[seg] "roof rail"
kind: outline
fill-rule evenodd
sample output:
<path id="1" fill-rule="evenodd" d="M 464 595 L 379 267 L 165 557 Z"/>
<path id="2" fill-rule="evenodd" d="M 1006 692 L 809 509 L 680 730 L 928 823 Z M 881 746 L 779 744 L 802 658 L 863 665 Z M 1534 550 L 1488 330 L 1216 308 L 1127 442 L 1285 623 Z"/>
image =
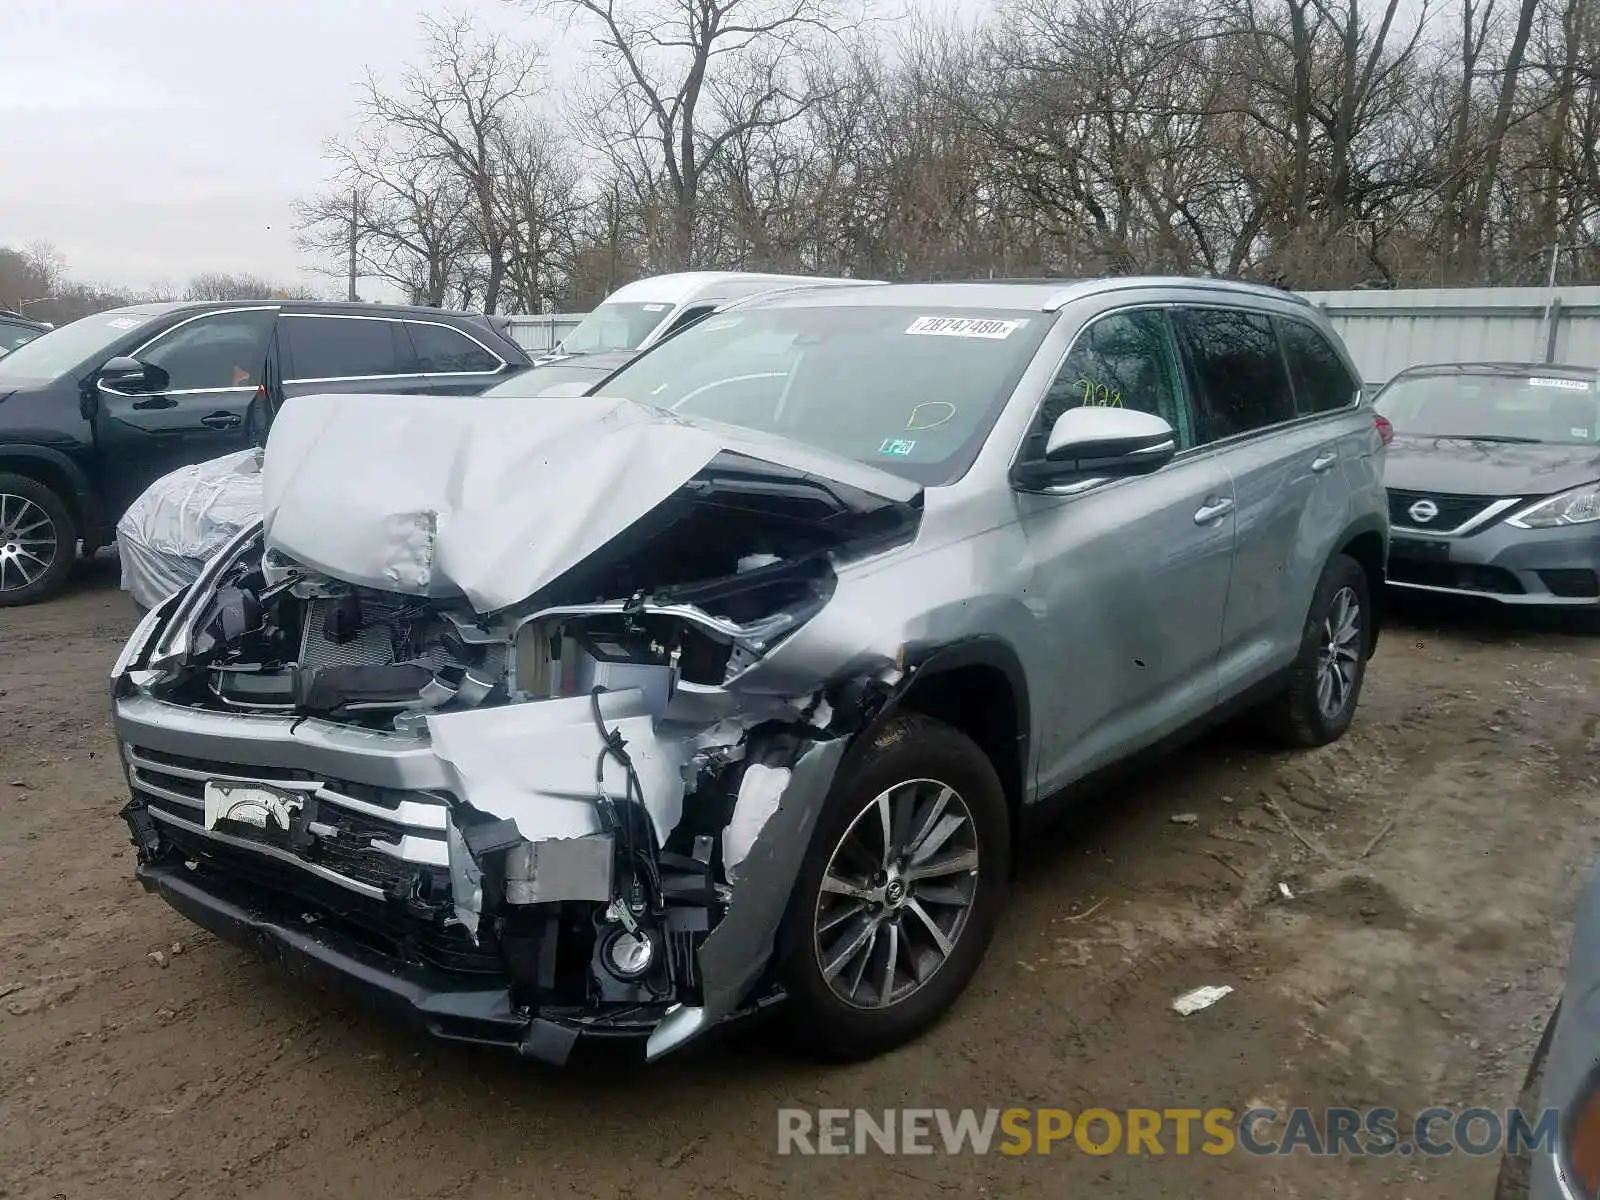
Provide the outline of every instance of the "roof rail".
<path id="1" fill-rule="evenodd" d="M 1085 285 L 1095 283 L 1104 285 L 1105 290 L 1128 290 L 1170 288 L 1191 288 L 1265 296 L 1290 301 L 1309 308 L 1315 306 L 1305 296 L 1276 286 L 1249 281 L 1195 276 L 1131 276 L 1127 277 L 1107 277 L 1096 280 L 1080 280 L 1051 297 L 1044 306 L 1044 311 L 1056 311 L 1071 300 L 1085 294 Z"/>

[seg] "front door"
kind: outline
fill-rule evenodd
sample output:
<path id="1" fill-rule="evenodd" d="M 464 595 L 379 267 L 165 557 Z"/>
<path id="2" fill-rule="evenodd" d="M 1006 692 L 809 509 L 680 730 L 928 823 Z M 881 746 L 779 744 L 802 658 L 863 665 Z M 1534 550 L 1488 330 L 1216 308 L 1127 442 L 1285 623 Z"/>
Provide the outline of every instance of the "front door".
<path id="1" fill-rule="evenodd" d="M 1167 313 L 1158 307 L 1112 311 L 1093 320 L 1074 340 L 1023 447 L 1023 458 L 1039 457 L 1058 414 L 1081 403 L 1135 408 L 1162 416 L 1178 433 L 1179 456 L 1155 474 L 1083 487 L 1076 495 L 1018 494 L 1019 518 L 1034 569 L 1025 602 L 1041 617 L 1050 649 L 1040 708 L 1051 715 L 1039 732 L 1039 788 L 1045 795 L 1174 732 L 1213 708 L 1217 698 L 1217 663 L 1234 546 L 1233 483 L 1219 457 L 1194 450 L 1195 425 Z"/>
<path id="2" fill-rule="evenodd" d="M 277 315 L 274 307 L 253 307 L 207 313 L 178 322 L 132 352 L 132 357 L 165 373 L 161 387 L 140 392 L 102 382 L 97 387 L 96 444 L 110 501 L 118 514 L 155 479 L 180 467 L 211 459 L 248 446 L 248 412 L 265 375 Z"/>

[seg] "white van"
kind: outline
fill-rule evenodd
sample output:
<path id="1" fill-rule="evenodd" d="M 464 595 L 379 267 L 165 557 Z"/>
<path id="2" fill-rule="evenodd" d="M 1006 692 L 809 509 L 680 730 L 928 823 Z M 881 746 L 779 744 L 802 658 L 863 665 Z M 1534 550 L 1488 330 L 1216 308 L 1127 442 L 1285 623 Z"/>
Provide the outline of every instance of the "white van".
<path id="1" fill-rule="evenodd" d="M 883 281 L 741 272 L 685 272 L 648 277 L 615 290 L 545 356 L 536 360 L 538 366 L 575 355 L 641 351 L 732 300 L 760 293 L 797 287 L 856 286 Z"/>

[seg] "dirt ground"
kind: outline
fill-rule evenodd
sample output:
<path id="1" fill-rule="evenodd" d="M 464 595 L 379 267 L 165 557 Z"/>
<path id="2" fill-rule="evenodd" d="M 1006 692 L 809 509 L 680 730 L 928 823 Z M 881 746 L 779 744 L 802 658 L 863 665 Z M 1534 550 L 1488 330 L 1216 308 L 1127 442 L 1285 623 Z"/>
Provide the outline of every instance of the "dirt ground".
<path id="1" fill-rule="evenodd" d="M 1596 735 L 1600 637 L 1518 621 L 1413 612 L 1386 629 L 1354 730 L 1340 745 L 1306 755 L 1265 752 L 1244 732 L 1224 732 L 1141 776 L 1028 849 L 1005 926 L 974 986 L 950 1018 L 918 1044 L 874 1063 L 829 1071 L 789 1059 L 753 1034 L 650 1069 L 549 1072 L 484 1054 L 430 1045 L 202 934 L 132 881 L 133 854 L 116 812 L 125 797 L 107 717 L 105 674 L 133 621 L 112 560 L 101 556 L 63 600 L 0 614 L 0 1189 L 8 1197 L 629 1197 L 769 1197 L 786 1188 L 841 1200 L 929 1192 L 992 1197 L 1056 1196 L 1401 1198 L 1489 1196 L 1495 1158 L 1090 1157 L 1070 1148 L 1045 1157 L 795 1157 L 775 1153 L 778 1107 L 1156 1107 L 1510 1104 L 1559 983 L 1571 906 L 1590 865 L 1600 808 Z M 1210 1010 L 1180 1019 L 1168 1004 L 1189 987 L 1226 983 L 1236 990 Z"/>

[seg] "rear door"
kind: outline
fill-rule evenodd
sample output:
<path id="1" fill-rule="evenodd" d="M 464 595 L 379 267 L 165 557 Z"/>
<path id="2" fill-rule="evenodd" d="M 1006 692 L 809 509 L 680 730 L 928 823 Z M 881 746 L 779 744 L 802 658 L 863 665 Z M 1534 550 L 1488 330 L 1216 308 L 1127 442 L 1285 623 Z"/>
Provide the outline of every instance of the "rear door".
<path id="1" fill-rule="evenodd" d="M 504 358 L 487 344 L 464 329 L 446 323 L 407 318 L 401 323 L 423 380 L 423 390 L 433 394 L 477 395 L 497 381 L 507 364 Z"/>
<path id="2" fill-rule="evenodd" d="M 283 365 L 281 386 L 285 404 L 300 395 L 327 393 L 418 393 L 430 390 L 407 336 L 398 319 L 332 313 L 284 312 L 279 334 Z"/>
<path id="3" fill-rule="evenodd" d="M 1297 651 L 1316 584 L 1334 544 L 1349 523 L 1349 493 L 1339 463 L 1338 429 L 1325 419 L 1300 413 L 1277 323 L 1267 311 L 1197 305 L 1181 307 L 1174 316 L 1200 412 L 1202 439 L 1217 448 L 1235 484 L 1236 552 L 1223 627 L 1219 673 L 1223 698 L 1233 696 L 1288 664 Z"/>
<path id="4" fill-rule="evenodd" d="M 1112 310 L 1091 319 L 1075 338 L 1024 441 L 1019 460 L 1041 458 L 1053 422 L 1067 409 L 1085 404 L 1134 408 L 1163 417 L 1176 430 L 1179 452 L 1171 463 L 1151 475 L 1018 496 L 1019 522 L 1035 567 L 1027 598 L 1043 616 L 1050 666 L 1039 672 L 1050 692 L 1038 703 L 1060 717 L 1040 732 L 1039 787 L 1047 794 L 1160 739 L 1211 711 L 1217 701 L 1217 666 L 1234 549 L 1233 486 L 1221 458 L 1196 445 L 1196 424 L 1167 310 L 1154 306 Z"/>
<path id="5" fill-rule="evenodd" d="M 155 479 L 179 467 L 218 457 L 248 445 L 247 420 L 250 406 L 267 373 L 277 313 L 275 305 L 242 307 L 206 312 L 179 320 L 133 350 L 132 357 L 163 370 L 167 377 L 165 388 L 138 393 L 101 383 L 97 385 L 96 447 L 103 459 L 110 501 L 119 513 Z"/>

